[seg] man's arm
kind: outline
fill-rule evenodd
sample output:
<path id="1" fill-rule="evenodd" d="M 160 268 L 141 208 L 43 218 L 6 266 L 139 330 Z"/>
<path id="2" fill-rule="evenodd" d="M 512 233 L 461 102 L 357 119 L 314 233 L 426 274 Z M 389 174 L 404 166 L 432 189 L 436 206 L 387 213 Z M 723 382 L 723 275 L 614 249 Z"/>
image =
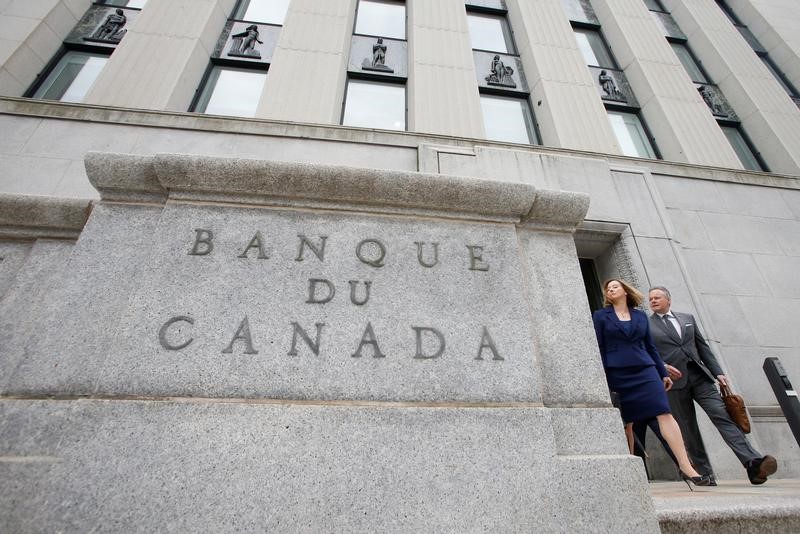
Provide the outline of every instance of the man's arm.
<path id="1" fill-rule="evenodd" d="M 722 384 L 727 386 L 727 379 L 725 376 L 723 371 L 700 330 L 696 320 L 692 315 L 689 315 L 694 326 L 694 341 L 697 352 L 702 361 L 715 377 L 716 375 Z M 724 377 L 721 379 L 718 377 Z"/>

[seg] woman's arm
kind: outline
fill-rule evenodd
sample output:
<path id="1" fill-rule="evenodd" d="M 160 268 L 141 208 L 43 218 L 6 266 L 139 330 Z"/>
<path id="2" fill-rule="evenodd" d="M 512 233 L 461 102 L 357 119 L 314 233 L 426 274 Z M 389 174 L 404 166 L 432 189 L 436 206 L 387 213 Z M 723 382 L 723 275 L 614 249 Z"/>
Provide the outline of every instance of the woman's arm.
<path id="1" fill-rule="evenodd" d="M 604 332 L 604 328 L 602 315 L 601 310 L 596 310 L 593 315 L 593 322 L 599 349 L 604 366 L 605 366 L 605 359 L 606 353 L 605 349 Z"/>

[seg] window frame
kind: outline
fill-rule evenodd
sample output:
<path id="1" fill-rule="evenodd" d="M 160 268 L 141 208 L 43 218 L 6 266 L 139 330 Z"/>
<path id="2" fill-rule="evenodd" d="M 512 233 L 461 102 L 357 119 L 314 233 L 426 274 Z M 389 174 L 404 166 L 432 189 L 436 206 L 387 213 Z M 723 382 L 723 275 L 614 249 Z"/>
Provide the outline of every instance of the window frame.
<path id="1" fill-rule="evenodd" d="M 607 118 L 611 113 L 631 115 L 638 120 L 639 124 L 653 154 L 652 156 L 639 156 L 641 155 L 631 156 L 623 153 L 622 156 L 644 159 L 662 160 L 662 157 L 655 139 L 652 135 L 646 122 L 641 115 L 641 111 L 638 109 L 626 108 L 607 104 L 605 105 Z M 619 144 L 619 138 L 609 117 L 608 119 L 616 140 Z"/>
<path id="2" fill-rule="evenodd" d="M 372 37 L 378 37 L 395 40 L 408 41 L 408 6 L 404 0 L 357 0 L 356 5 L 356 10 L 353 22 L 353 29 L 352 34 L 356 35 Z M 359 16 L 361 12 L 362 1 L 374 4 L 399 5 L 403 7 L 403 37 L 398 37 L 387 34 L 366 33 L 358 31 Z"/>
<path id="3" fill-rule="evenodd" d="M 479 90 L 479 98 L 481 101 L 481 117 L 483 122 L 485 138 L 490 141 L 497 142 L 503 142 L 541 146 L 542 144 L 535 113 L 532 108 L 529 95 L 520 95 L 496 90 L 484 89 Z M 486 122 L 482 101 L 484 97 L 513 101 L 517 101 L 524 106 L 524 111 L 527 111 L 529 120 L 530 128 L 526 127 L 526 131 L 529 139 L 526 143 L 490 138 L 486 132 Z"/>
<path id="4" fill-rule="evenodd" d="M 213 91 L 216 90 L 217 83 L 214 84 L 214 88 L 208 98 L 206 104 L 206 108 L 201 111 L 198 109 L 207 93 L 209 83 L 214 75 L 214 71 L 221 70 L 232 70 L 251 73 L 259 73 L 264 75 L 264 81 L 262 85 L 262 94 L 263 92 L 263 86 L 266 82 L 266 76 L 269 69 L 257 68 L 243 68 L 240 64 L 216 63 L 211 62 L 204 75 L 192 101 L 189 111 L 209 116 L 224 117 L 255 118 L 255 115 L 225 115 L 213 113 L 209 113 L 206 111 L 208 103 L 213 95 Z M 256 108 L 254 112 L 257 110 L 258 102 L 255 102 Z"/>
<path id="5" fill-rule="evenodd" d="M 746 133 L 741 123 L 728 121 L 718 120 L 718 123 L 726 139 L 733 149 L 743 166 L 745 170 L 753 172 L 770 172 L 761 154 L 755 147 L 748 135 Z M 735 131 L 741 138 L 745 146 L 753 157 L 760 168 L 761 169 L 748 169 L 744 161 L 726 133 L 726 129 Z"/>
<path id="6" fill-rule="evenodd" d="M 250 6 L 251 2 L 260 0 L 238 0 L 228 20 L 252 22 L 262 25 L 283 26 L 285 22 L 286 12 L 284 14 L 283 18 L 280 23 L 244 18 Z M 287 0 L 287 12 L 290 5 L 292 0 Z"/>
<path id="7" fill-rule="evenodd" d="M 507 17 L 507 12 L 495 10 L 478 10 L 468 7 L 466 13 L 471 50 L 517 56 L 519 55 L 512 30 Z M 497 20 L 500 22 L 502 36 L 506 46 L 507 50 L 503 51 L 494 49 L 480 48 L 473 47 L 473 40 L 471 28 L 469 21 L 470 17 L 489 18 Z"/>
<path id="8" fill-rule="evenodd" d="M 344 98 L 343 96 L 339 125 L 354 128 L 372 128 L 382 130 L 400 132 L 408 131 L 408 97 L 409 99 L 407 83 L 405 79 L 396 79 L 385 77 L 379 78 L 350 72 L 347 77 L 345 83 Z M 404 93 L 403 106 L 403 120 L 404 124 L 403 129 L 395 129 L 372 126 L 354 125 L 349 125 L 344 123 L 347 107 L 348 97 L 350 93 L 350 82 L 353 81 L 363 83 L 401 87 Z"/>

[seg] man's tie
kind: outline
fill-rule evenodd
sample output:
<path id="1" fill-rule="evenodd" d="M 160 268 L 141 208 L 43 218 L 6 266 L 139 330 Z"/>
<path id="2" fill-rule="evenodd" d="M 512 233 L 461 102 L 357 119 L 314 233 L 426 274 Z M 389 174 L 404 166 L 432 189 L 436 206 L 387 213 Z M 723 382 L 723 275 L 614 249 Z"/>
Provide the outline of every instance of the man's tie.
<path id="1" fill-rule="evenodd" d="M 670 322 L 669 316 L 665 314 L 665 315 L 661 316 L 661 317 L 667 328 L 671 331 L 676 333 L 679 339 L 681 338 L 681 334 L 679 330 L 676 326 L 671 320 Z"/>

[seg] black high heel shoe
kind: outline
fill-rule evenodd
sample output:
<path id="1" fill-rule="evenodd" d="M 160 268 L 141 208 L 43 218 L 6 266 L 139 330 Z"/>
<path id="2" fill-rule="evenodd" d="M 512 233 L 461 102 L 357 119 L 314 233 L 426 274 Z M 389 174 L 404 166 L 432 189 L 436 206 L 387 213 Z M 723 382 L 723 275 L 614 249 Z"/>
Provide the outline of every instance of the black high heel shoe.
<path id="1" fill-rule="evenodd" d="M 694 491 L 690 483 L 690 481 L 696 486 L 710 486 L 712 480 L 711 475 L 704 475 L 693 477 L 691 477 L 679 470 L 680 475 L 682 479 L 687 485 L 692 492 Z"/>

